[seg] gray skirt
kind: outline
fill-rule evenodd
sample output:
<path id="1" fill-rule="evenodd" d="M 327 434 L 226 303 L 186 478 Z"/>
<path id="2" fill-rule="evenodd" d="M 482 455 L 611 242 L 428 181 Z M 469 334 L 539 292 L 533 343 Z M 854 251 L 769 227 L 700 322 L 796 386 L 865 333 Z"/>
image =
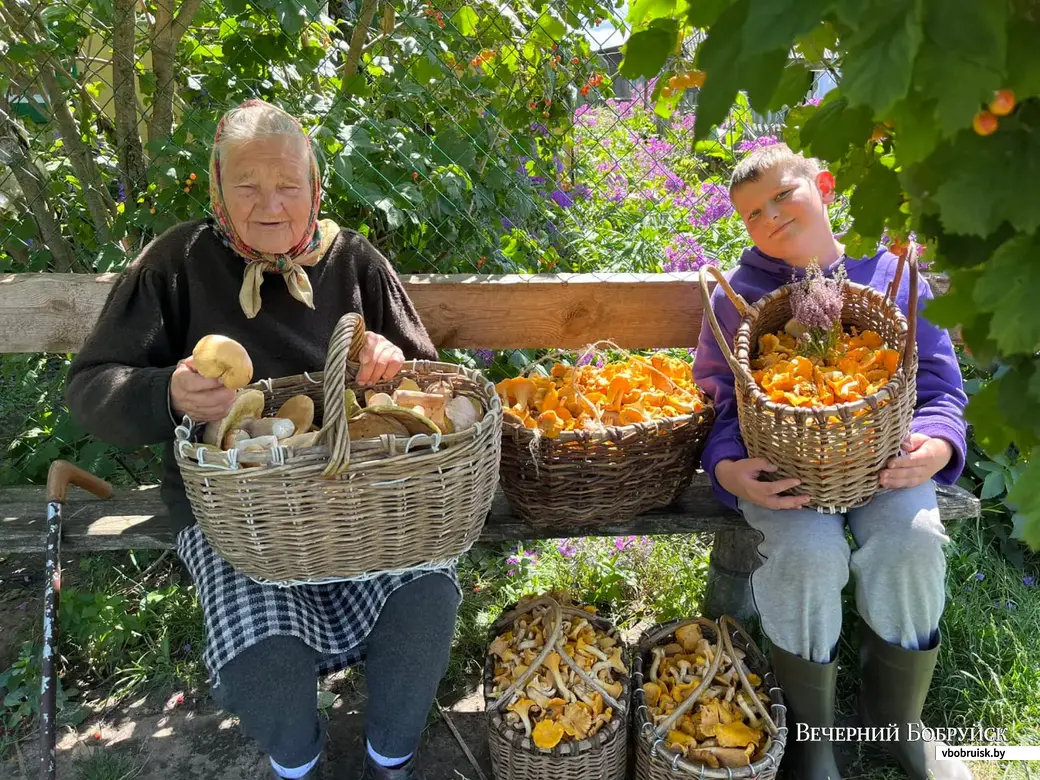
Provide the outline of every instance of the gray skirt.
<path id="1" fill-rule="evenodd" d="M 213 687 L 219 686 L 219 669 L 245 649 L 273 635 L 293 635 L 318 651 L 317 673 L 324 675 L 352 666 L 363 660 L 365 639 L 375 624 L 386 600 L 396 589 L 428 574 L 438 573 L 451 578 L 461 598 L 456 563 L 437 568 L 381 575 L 362 581 L 283 587 L 261 584 L 234 570 L 208 543 L 199 526 L 195 524 L 182 530 L 177 536 L 177 551 L 194 581 L 204 618 L 205 640 L 203 660 L 210 674 Z"/>

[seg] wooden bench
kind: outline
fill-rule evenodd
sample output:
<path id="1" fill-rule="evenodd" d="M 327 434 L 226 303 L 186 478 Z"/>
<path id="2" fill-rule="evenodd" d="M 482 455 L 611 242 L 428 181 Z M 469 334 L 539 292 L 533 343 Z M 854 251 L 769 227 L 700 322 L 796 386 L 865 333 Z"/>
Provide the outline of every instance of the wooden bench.
<path id="1" fill-rule="evenodd" d="M 631 349 L 696 345 L 701 321 L 701 304 L 696 273 L 659 275 L 587 274 L 522 276 L 418 275 L 401 277 L 435 344 L 442 348 L 491 349 L 579 348 L 595 340 L 608 338 Z M 714 533 L 705 609 L 712 617 L 725 613 L 744 618 L 754 613 L 748 576 L 761 563 L 755 547 L 759 534 L 713 496 L 707 476 L 699 472 L 686 492 L 668 508 L 607 525 L 583 527 L 562 522 L 548 530 L 526 524 L 513 515 L 500 490 L 481 536 L 481 543 L 556 537 Z M 76 352 L 94 324 L 115 275 L 22 274 L 0 276 L 0 352 Z M 173 547 L 173 536 L 156 487 L 119 490 L 114 498 L 101 502 L 76 489 L 64 509 L 64 551 L 92 551 Z M 42 485 L 0 489 L 0 552 L 43 552 L 46 531 L 46 495 Z M 942 487 L 938 492 L 944 522 L 979 516 L 979 499 L 962 489 Z"/>

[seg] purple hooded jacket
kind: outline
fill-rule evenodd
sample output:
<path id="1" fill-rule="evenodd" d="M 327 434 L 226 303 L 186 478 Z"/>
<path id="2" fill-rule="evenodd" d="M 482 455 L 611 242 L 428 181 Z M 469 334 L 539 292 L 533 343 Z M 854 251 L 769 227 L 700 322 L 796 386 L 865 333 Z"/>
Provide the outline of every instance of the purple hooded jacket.
<path id="1" fill-rule="evenodd" d="M 919 314 L 917 325 L 919 364 L 917 379 L 918 400 L 910 431 L 948 440 L 954 451 L 951 461 L 934 477 L 937 482 L 951 484 L 959 477 L 965 465 L 966 425 L 963 414 L 967 401 L 958 364 L 948 332 L 929 323 Z M 702 468 L 709 475 L 717 497 L 732 508 L 737 509 L 736 498 L 721 487 L 715 477 L 715 467 L 722 460 L 748 457 L 739 429 L 733 375 L 704 316 L 693 368 L 695 381 L 714 400 L 716 418 L 702 454 Z M 750 304 L 795 278 L 802 279 L 806 272 L 766 255 L 754 247 L 744 251 L 737 269 L 726 275 L 732 287 Z M 845 258 L 848 280 L 884 291 L 895 276 L 897 257 L 885 250 L 875 255 L 859 259 Z M 730 347 L 741 319 L 720 286 L 715 288 L 710 302 Z M 896 302 L 906 314 L 909 298 L 909 274 L 904 271 Z M 923 277 L 919 277 L 919 311 L 933 294 Z M 823 269 L 826 276 L 832 276 L 836 263 Z"/>

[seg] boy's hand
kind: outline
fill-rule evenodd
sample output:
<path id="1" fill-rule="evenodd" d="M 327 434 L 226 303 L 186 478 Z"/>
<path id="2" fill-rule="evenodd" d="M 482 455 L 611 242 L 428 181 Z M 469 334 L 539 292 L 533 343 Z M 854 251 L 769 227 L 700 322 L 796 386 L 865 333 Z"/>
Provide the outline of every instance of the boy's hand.
<path id="1" fill-rule="evenodd" d="M 808 503 L 810 496 L 781 496 L 777 495 L 800 484 L 800 479 L 792 478 L 770 482 L 760 481 L 757 477 L 763 472 L 775 472 L 777 467 L 765 459 L 759 458 L 737 460 L 723 460 L 718 463 L 715 470 L 715 476 L 721 486 L 733 495 L 769 509 L 797 509 Z"/>
<path id="2" fill-rule="evenodd" d="M 926 482 L 947 465 L 953 454 L 952 445 L 944 439 L 931 437 L 920 433 L 911 433 L 903 440 L 902 449 L 904 454 L 890 459 L 878 477 L 882 488 L 903 488 L 914 487 Z"/>

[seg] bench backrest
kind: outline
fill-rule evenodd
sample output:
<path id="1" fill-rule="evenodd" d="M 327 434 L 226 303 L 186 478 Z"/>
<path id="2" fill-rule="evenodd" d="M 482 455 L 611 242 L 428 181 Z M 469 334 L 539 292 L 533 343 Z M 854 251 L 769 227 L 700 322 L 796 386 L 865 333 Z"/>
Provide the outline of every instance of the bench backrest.
<path id="1" fill-rule="evenodd" d="M 495 349 L 580 348 L 595 340 L 608 339 L 627 349 L 696 346 L 703 313 L 697 273 L 642 274 L 618 273 L 524 275 L 422 274 L 401 276 L 405 286 L 435 344 L 440 348 Z M 117 275 L 35 273 L 0 275 L 0 353 L 77 352 L 92 328 Z M 946 290 L 943 278 L 929 278 L 936 295 Z"/>

